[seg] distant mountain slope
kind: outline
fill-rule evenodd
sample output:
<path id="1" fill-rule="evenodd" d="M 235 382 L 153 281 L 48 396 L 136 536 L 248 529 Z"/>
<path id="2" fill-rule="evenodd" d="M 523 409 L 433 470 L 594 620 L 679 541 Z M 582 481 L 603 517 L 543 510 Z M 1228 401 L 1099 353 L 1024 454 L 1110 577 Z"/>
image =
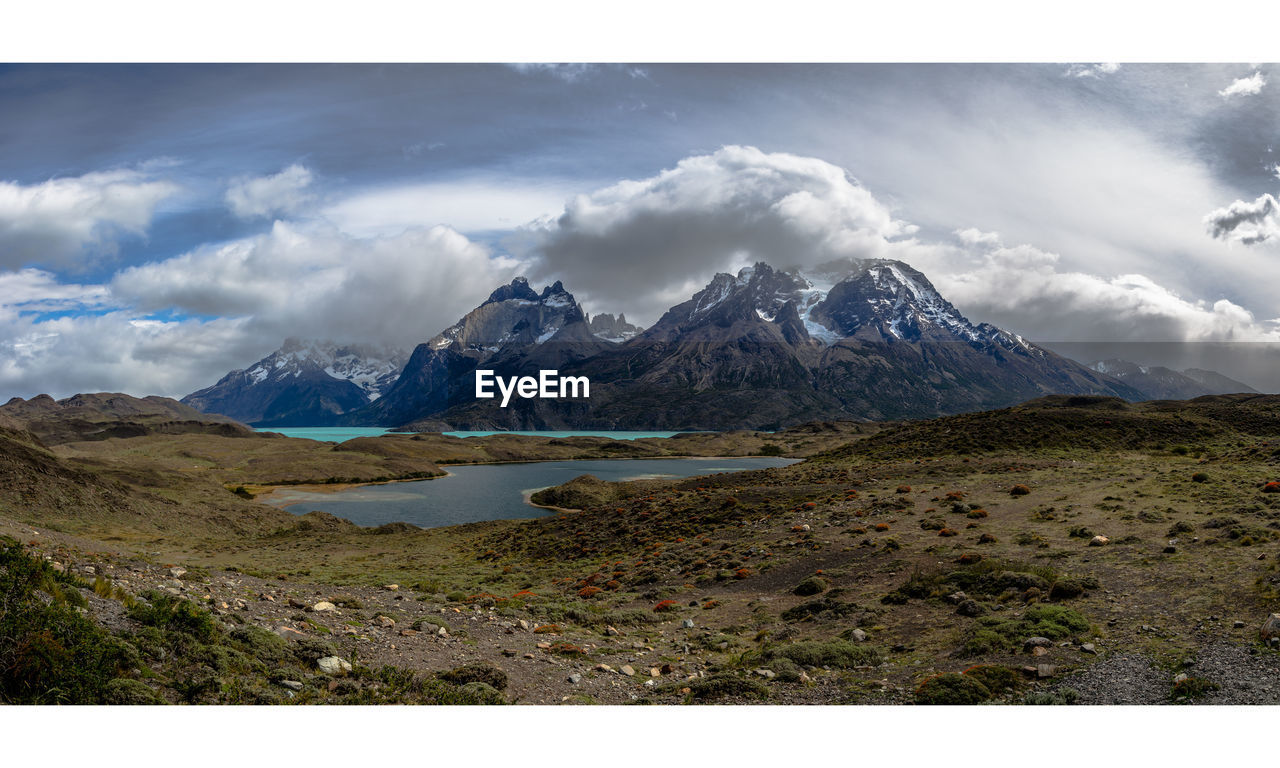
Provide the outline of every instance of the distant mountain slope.
<path id="1" fill-rule="evenodd" d="M 1174 400 L 1190 399 L 1206 395 L 1245 393 L 1258 394 L 1251 387 L 1215 372 L 1202 369 L 1190 369 L 1181 372 L 1160 366 L 1143 366 L 1124 360 L 1115 358 L 1091 363 L 1090 368 L 1123 381 L 1143 393 L 1143 400 L 1165 399 Z"/>
<path id="2" fill-rule="evenodd" d="M 0 425 L 11 425 L 31 433 L 47 446 L 77 441 L 139 436 L 149 434 L 209 433 L 230 436 L 245 436 L 254 434 L 248 428 L 228 417 L 215 414 L 207 414 L 169 398 L 154 396 L 138 398 L 118 393 L 82 394 L 56 401 L 48 395 L 40 395 L 30 399 L 14 398 L 0 408 Z"/>
<path id="3" fill-rule="evenodd" d="M 1207 394 L 1224 394 L 1247 393 L 1260 394 L 1257 390 L 1241 382 L 1214 371 L 1197 368 L 1189 368 L 1182 371 L 1183 375 L 1197 382 L 1206 389 Z"/>
<path id="4" fill-rule="evenodd" d="M 365 345 L 341 345 L 325 342 L 288 339 L 280 349 L 246 369 L 231 372 L 212 386 L 187 395 L 181 401 L 207 413 L 221 413 L 256 426 L 314 426 L 332 423 L 338 416 L 363 407 L 389 389 L 398 376 L 407 358 L 402 352 Z"/>

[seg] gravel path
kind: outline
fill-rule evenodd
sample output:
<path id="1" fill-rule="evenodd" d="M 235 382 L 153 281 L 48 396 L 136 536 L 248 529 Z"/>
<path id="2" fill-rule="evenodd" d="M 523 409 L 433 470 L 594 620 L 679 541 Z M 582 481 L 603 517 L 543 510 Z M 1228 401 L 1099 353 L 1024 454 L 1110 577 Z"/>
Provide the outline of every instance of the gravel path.
<path id="1" fill-rule="evenodd" d="M 1280 654 L 1223 643 L 1208 645 L 1198 653 L 1195 662 L 1187 670 L 1188 674 L 1207 679 L 1221 686 L 1220 690 L 1208 694 L 1202 701 L 1208 704 L 1280 704 Z"/>
<path id="2" fill-rule="evenodd" d="M 1148 658 L 1137 654 L 1118 654 L 1104 659 L 1076 675 L 1067 678 L 1053 690 L 1073 689 L 1080 695 L 1076 702 L 1081 705 L 1138 704 L 1168 704 L 1172 676 L 1152 666 Z"/>

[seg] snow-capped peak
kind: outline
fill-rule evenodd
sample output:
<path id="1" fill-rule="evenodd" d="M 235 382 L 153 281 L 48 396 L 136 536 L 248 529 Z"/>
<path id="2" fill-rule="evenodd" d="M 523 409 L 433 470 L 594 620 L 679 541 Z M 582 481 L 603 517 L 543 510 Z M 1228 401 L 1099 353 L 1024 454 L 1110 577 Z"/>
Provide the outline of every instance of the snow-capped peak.
<path id="1" fill-rule="evenodd" d="M 369 345 L 345 345 L 324 341 L 288 338 L 281 348 L 245 371 L 251 386 L 292 378 L 297 378 L 309 372 L 321 372 L 335 379 L 351 381 L 362 389 L 370 401 L 375 400 L 392 384 L 407 360 L 407 355 L 401 351 Z"/>

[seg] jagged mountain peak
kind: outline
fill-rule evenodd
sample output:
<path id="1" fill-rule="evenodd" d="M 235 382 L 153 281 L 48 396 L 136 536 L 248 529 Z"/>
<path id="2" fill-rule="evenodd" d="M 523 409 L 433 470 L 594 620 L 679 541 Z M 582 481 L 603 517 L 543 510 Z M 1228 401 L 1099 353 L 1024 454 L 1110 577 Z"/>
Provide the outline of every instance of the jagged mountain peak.
<path id="1" fill-rule="evenodd" d="M 497 303 L 514 300 L 537 302 L 540 298 L 539 294 L 531 288 L 526 277 L 520 276 L 513 279 L 510 284 L 501 286 L 493 291 L 484 304 Z"/>
<path id="2" fill-rule="evenodd" d="M 497 353 L 506 348 L 524 344 L 541 344 L 552 339 L 564 329 L 580 323 L 585 326 L 587 319 L 573 295 L 557 280 L 539 293 L 530 286 L 527 278 L 517 277 L 510 284 L 497 288 L 485 302 L 428 342 L 429 348 L 438 350 L 451 349 L 489 355 Z"/>
<path id="3" fill-rule="evenodd" d="M 638 335 L 643 329 L 628 322 L 623 312 L 616 316 L 609 313 L 599 313 L 587 318 L 590 332 L 595 337 L 609 342 L 622 343 Z"/>
<path id="4" fill-rule="evenodd" d="M 650 337 L 666 336 L 704 325 L 726 326 L 754 317 L 767 323 L 787 324 L 784 334 L 791 343 L 815 342 L 826 347 L 850 338 L 864 341 L 959 342 L 982 347 L 996 346 L 1018 354 L 1043 355 L 1042 351 L 1018 336 L 985 323 L 974 325 L 946 300 L 923 274 L 902 261 L 886 259 L 867 259 L 851 262 L 834 274 L 830 267 L 811 277 L 797 270 L 779 270 L 762 261 L 741 269 L 737 274 L 719 273 L 689 301 L 672 309 L 651 329 Z M 782 312 L 790 304 L 793 311 Z"/>

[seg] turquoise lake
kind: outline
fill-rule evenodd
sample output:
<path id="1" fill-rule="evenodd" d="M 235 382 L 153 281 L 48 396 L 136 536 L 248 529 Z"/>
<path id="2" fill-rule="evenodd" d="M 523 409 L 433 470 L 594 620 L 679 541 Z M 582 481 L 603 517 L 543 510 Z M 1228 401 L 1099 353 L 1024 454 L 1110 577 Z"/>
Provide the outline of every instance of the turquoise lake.
<path id="1" fill-rule="evenodd" d="M 550 437 L 568 437 L 581 436 L 604 437 L 620 440 L 633 440 L 643 438 L 668 438 L 681 432 L 615 431 L 565 431 L 465 431 L 445 432 L 441 434 L 463 438 L 497 435 L 526 435 Z M 389 434 L 391 430 L 375 427 L 299 427 L 295 428 L 254 428 L 259 432 L 274 432 L 290 437 L 330 442 L 340 442 L 361 437 L 373 437 Z"/>
<path id="2" fill-rule="evenodd" d="M 527 504 L 527 495 L 542 488 L 557 485 L 587 473 L 604 480 L 617 481 L 651 478 L 680 478 L 729 472 L 775 468 L 795 463 L 795 459 L 768 457 L 697 458 L 586 460 L 459 466 L 448 467 L 449 476 L 427 480 L 358 487 L 334 493 L 320 493 L 287 489 L 278 490 L 266 501 L 300 515 L 312 511 L 326 511 L 366 527 L 401 521 L 426 528 L 493 520 L 541 517 L 552 512 Z"/>

